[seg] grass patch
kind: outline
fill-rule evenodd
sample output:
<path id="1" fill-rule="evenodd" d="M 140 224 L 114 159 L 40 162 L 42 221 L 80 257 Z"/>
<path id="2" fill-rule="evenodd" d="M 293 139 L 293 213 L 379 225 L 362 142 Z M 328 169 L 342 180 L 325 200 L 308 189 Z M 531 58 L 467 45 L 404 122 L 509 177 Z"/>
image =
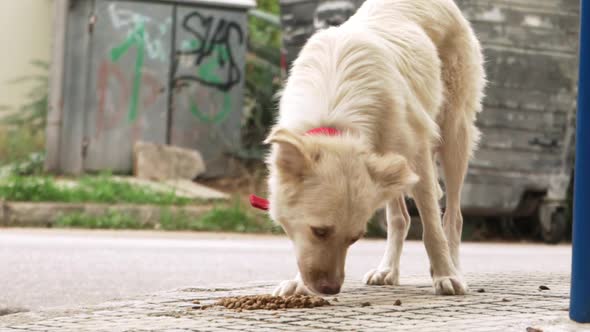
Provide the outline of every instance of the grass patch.
<path id="1" fill-rule="evenodd" d="M 280 229 L 267 218 L 257 218 L 245 212 L 241 204 L 237 201 L 229 206 L 218 206 L 198 218 L 189 215 L 185 212 L 177 212 L 165 207 L 161 208 L 159 220 L 157 225 L 143 222 L 134 215 L 112 211 L 100 216 L 93 216 L 82 213 L 73 213 L 60 216 L 54 225 L 55 227 L 66 228 L 111 229 L 159 229 L 171 231 L 202 231 L 256 233 L 281 233 Z"/>
<path id="2" fill-rule="evenodd" d="M 255 217 L 246 212 L 240 202 L 237 199 L 231 206 L 216 206 L 210 211 L 198 218 L 194 218 L 183 213 L 175 213 L 163 207 L 160 217 L 160 228 L 166 230 L 181 230 L 204 231 L 218 231 L 255 233 L 276 233 L 281 231 L 266 217 L 260 218 Z"/>
<path id="3" fill-rule="evenodd" d="M 89 177 L 80 178 L 76 187 L 67 187 L 59 186 L 51 177 L 31 177 L 13 176 L 0 182 L 0 197 L 10 201 L 49 202 L 61 202 L 80 203 L 84 202 L 107 203 L 122 203 L 168 205 L 184 205 L 197 202 L 194 200 L 177 196 L 173 191 L 167 192 L 157 192 L 143 186 L 117 181 L 107 176 Z"/>
<path id="4" fill-rule="evenodd" d="M 147 229 L 153 227 L 150 225 L 141 223 L 138 219 L 133 216 L 124 213 L 116 212 L 110 212 L 106 214 L 98 216 L 92 216 L 82 213 L 74 213 L 61 216 L 58 219 L 55 223 L 55 227 L 64 228 L 75 228 L 98 229 Z"/>

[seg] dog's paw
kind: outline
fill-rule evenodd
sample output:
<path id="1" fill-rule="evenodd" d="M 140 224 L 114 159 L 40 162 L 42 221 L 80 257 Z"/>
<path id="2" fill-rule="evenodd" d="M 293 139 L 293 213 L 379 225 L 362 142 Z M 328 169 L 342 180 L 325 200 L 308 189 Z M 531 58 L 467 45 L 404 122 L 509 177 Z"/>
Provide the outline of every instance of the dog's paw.
<path id="1" fill-rule="evenodd" d="M 311 293 L 303 283 L 302 281 L 298 280 L 285 280 L 278 285 L 273 292 L 273 296 L 284 296 L 301 294 L 304 295 L 310 295 Z"/>
<path id="2" fill-rule="evenodd" d="M 396 269 L 373 269 L 366 273 L 363 279 L 363 282 L 368 285 L 399 285 L 399 271 Z"/>
<path id="3" fill-rule="evenodd" d="M 442 277 L 434 277 L 433 280 L 436 295 L 464 295 L 468 292 L 468 288 L 467 284 L 461 277 L 457 276 L 446 276 Z"/>

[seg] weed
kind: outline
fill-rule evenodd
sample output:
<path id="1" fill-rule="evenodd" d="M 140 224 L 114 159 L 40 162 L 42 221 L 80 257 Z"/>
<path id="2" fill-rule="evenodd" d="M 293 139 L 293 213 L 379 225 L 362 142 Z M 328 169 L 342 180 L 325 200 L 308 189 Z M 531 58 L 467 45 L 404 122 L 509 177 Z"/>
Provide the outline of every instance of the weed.
<path id="1" fill-rule="evenodd" d="M 0 105 L 0 111 L 10 111 L 10 113 L 3 118 L 3 122 L 11 126 L 14 126 L 16 131 L 21 130 L 24 125 L 33 133 L 41 133 L 45 130 L 48 106 L 48 73 L 49 64 L 43 61 L 35 60 L 29 64 L 42 71 L 42 74 L 19 77 L 8 82 L 10 84 L 19 84 L 23 83 L 32 86 L 26 95 L 26 101 L 17 107 L 13 108 L 4 105 Z"/>
<path id="2" fill-rule="evenodd" d="M 199 218 L 192 217 L 183 212 L 173 213 L 163 207 L 160 217 L 160 228 L 167 230 L 182 230 L 205 231 L 223 231 L 236 232 L 259 233 L 267 233 L 271 232 L 276 233 L 277 229 L 268 218 L 257 218 L 247 213 L 244 209 L 239 200 L 235 200 L 231 205 L 216 206 L 210 211 Z"/>
<path id="3" fill-rule="evenodd" d="M 172 205 L 185 205 L 196 201 L 187 198 L 176 196 L 175 191 L 161 192 L 156 192 L 145 187 L 111 179 L 107 176 L 92 177 L 88 176 L 82 178 L 79 182 L 80 193 L 85 201 L 90 201 L 110 203 L 124 202 L 128 203 L 143 204 Z"/>
<path id="4" fill-rule="evenodd" d="M 19 176 L 34 175 L 39 175 L 43 174 L 43 169 L 44 165 L 45 157 L 44 153 L 34 152 L 23 158 L 17 158 L 21 161 L 14 162 L 8 165 L 3 167 L 0 177 L 3 177 L 13 175 Z"/>
<path id="5" fill-rule="evenodd" d="M 28 76 L 19 77 L 8 82 L 10 84 L 28 84 L 30 88 L 25 97 L 25 101 L 16 107 L 11 107 L 4 105 L 0 105 L 0 112 L 5 112 L 1 119 L 2 125 L 0 128 L 0 165 L 9 164 L 15 162 L 19 162 L 27 159 L 31 153 L 40 152 L 44 151 L 44 132 L 46 124 L 48 105 L 48 63 L 36 60 L 31 62 L 31 65 L 42 71 L 41 74 Z"/>
<path id="6" fill-rule="evenodd" d="M 55 227 L 68 228 L 106 229 L 142 229 L 151 228 L 152 225 L 141 223 L 136 217 L 124 213 L 111 211 L 103 215 L 93 216 L 82 213 L 73 213 L 60 216 L 55 223 Z"/>
<path id="7" fill-rule="evenodd" d="M 276 233 L 279 231 L 268 219 L 260 220 L 248 214 L 243 210 L 241 205 L 237 202 L 230 206 L 218 206 L 207 213 L 200 217 L 195 217 L 188 214 L 184 211 L 173 211 L 169 208 L 163 207 L 160 212 L 159 223 L 155 228 L 170 231 L 179 231 L 183 230 L 200 231 L 231 232 L 268 233 Z M 99 229 L 143 229 L 154 228 L 154 225 L 143 222 L 136 216 L 119 212 L 109 212 L 106 214 L 98 216 L 81 213 L 73 213 L 60 216 L 54 225 L 57 227 L 65 227 Z"/>
<path id="8" fill-rule="evenodd" d="M 197 230 L 225 231 L 246 232 L 253 232 L 268 231 L 269 229 L 263 224 L 243 211 L 242 207 L 239 203 L 235 203 L 231 206 L 227 207 L 216 207 L 201 217 L 195 224 Z"/>
<path id="9" fill-rule="evenodd" d="M 14 163 L 25 162 L 30 159 L 32 154 L 37 154 L 44 150 L 44 132 L 34 132 L 26 128 L 26 126 L 19 129 L 11 129 L 4 125 L 0 125 L 0 166 L 7 165 Z"/>
<path id="10" fill-rule="evenodd" d="M 169 205 L 184 205 L 197 202 L 187 198 L 176 196 L 174 192 L 156 192 L 145 187 L 114 180 L 106 176 L 91 177 L 89 176 L 81 178 L 77 186 L 70 187 L 60 186 L 50 177 L 31 177 L 13 176 L 0 182 L 0 197 L 10 201 L 53 202 L 67 202 L 76 203 L 85 202 L 108 203 L 123 203 Z"/>
<path id="11" fill-rule="evenodd" d="M 169 208 L 163 207 L 160 212 L 160 229 L 171 231 L 182 230 L 192 230 L 195 222 L 196 218 L 189 216 L 186 212 L 182 211 L 178 212 L 172 212 Z"/>

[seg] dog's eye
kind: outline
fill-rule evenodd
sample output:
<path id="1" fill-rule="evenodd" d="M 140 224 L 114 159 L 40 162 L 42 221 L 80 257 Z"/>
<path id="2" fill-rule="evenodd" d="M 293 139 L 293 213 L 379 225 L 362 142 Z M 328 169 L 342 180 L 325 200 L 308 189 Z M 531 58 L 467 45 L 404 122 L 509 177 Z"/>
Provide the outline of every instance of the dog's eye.
<path id="1" fill-rule="evenodd" d="M 321 239 L 325 239 L 326 238 L 330 235 L 331 231 L 331 228 L 327 227 L 313 227 L 312 225 L 311 229 L 313 234 L 317 237 Z"/>

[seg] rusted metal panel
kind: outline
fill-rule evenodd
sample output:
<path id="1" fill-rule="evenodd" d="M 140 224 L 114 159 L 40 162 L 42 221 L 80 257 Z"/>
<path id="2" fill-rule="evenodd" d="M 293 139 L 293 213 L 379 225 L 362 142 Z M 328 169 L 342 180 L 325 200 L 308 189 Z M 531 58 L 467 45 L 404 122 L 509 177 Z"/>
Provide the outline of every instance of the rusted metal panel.
<path id="1" fill-rule="evenodd" d="M 555 153 L 551 154 L 545 151 L 539 152 L 516 150 L 518 149 L 496 149 L 485 147 L 481 147 L 477 153 L 477 157 L 470 163 L 473 168 L 489 169 L 508 172 L 520 172 L 525 176 L 541 173 L 548 174 L 557 169 L 561 166 L 561 159 L 559 155 Z"/>
<path id="2" fill-rule="evenodd" d="M 83 160 L 82 156 L 84 129 L 84 111 L 86 107 L 86 98 L 87 93 L 86 86 L 88 74 L 88 66 L 86 60 L 90 55 L 90 33 L 87 28 L 88 24 L 88 18 L 92 16 L 93 8 L 92 3 L 88 1 L 73 1 L 71 5 L 67 21 L 65 60 L 63 91 L 63 109 L 59 148 L 48 150 L 59 152 L 59 172 L 79 174 L 83 171 Z"/>
<path id="3" fill-rule="evenodd" d="M 491 107 L 487 107 L 485 112 L 480 115 L 478 119 L 479 125 L 484 128 L 509 128 L 519 130 L 535 132 L 551 132 L 558 131 L 563 135 L 569 125 L 567 121 L 568 117 L 566 112 L 554 110 L 549 110 L 545 111 L 541 110 L 500 108 Z"/>
<path id="4" fill-rule="evenodd" d="M 578 42 L 577 35 L 579 22 L 577 10 L 565 9 L 561 6 L 562 1 L 546 1 L 542 2 L 529 0 L 518 3 L 514 1 L 481 1 L 458 0 L 457 4 L 461 7 L 465 16 L 475 28 L 479 38 L 485 41 L 488 49 L 492 46 L 502 47 L 554 54 L 570 55 L 575 54 Z"/>
<path id="5" fill-rule="evenodd" d="M 281 19 L 283 26 L 283 45 L 286 51 L 287 62 L 291 63 L 295 59 L 299 51 L 310 36 L 318 29 L 333 25 L 337 25 L 349 18 L 365 0 L 333 0 L 329 1 L 309 0 L 280 0 L 281 10 Z"/>
<path id="6" fill-rule="evenodd" d="M 525 153 L 530 152 L 548 154 L 556 158 L 562 158 L 555 154 L 565 147 L 563 145 L 564 128 L 550 129 L 546 131 L 536 131 L 515 129 L 503 127 L 483 127 L 481 130 L 485 138 L 480 145 L 481 148 L 488 148 L 499 151 L 504 150 L 512 150 Z"/>
<path id="7" fill-rule="evenodd" d="M 132 167 L 132 146 L 138 140 L 159 143 L 166 143 L 166 132 L 168 80 L 170 64 L 170 51 L 172 40 L 172 7 L 167 5 L 148 3 L 113 1 L 97 1 L 94 13 L 96 18 L 92 31 L 92 56 L 89 62 L 90 72 L 88 87 L 89 94 L 85 111 L 85 141 L 87 145 L 84 152 L 84 169 L 94 171 L 106 169 L 119 172 L 128 172 Z"/>
<path id="8" fill-rule="evenodd" d="M 173 145 L 197 149 L 201 152 L 207 166 L 206 176 L 214 176 L 226 174 L 229 170 L 228 154 L 238 149 L 240 145 L 240 131 L 245 69 L 246 33 L 246 17 L 242 12 L 209 8 L 199 8 L 179 6 L 177 10 L 176 23 L 176 37 L 173 76 L 173 103 L 171 111 L 170 140 Z"/>
<path id="9" fill-rule="evenodd" d="M 159 1 L 190 5 L 201 6 L 214 6 L 226 8 L 251 8 L 256 6 L 256 0 L 161 0 Z"/>
<path id="10" fill-rule="evenodd" d="M 483 45 L 486 59 L 486 68 L 490 83 L 484 105 L 486 109 L 479 115 L 478 124 L 484 134 L 482 140 L 482 149 L 477 152 L 469 173 L 476 173 L 480 170 L 492 169 L 508 178 L 510 173 L 519 175 L 509 188 L 520 194 L 526 188 L 534 187 L 547 193 L 547 199 L 561 201 L 565 200 L 572 168 L 573 142 L 573 120 L 575 116 L 575 103 L 577 76 L 577 52 L 579 21 L 579 2 L 555 0 L 534 1 L 530 0 L 489 2 L 478 0 L 457 0 L 458 4 L 472 24 Z M 463 197 L 465 206 L 480 206 L 477 186 L 466 186 Z"/>

